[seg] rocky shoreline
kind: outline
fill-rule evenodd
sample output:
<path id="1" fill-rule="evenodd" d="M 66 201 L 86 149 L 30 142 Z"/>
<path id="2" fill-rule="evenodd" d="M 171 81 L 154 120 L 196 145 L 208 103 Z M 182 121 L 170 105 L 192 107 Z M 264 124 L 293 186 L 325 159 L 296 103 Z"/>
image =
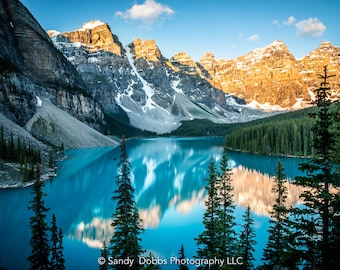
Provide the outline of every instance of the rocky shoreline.
<path id="1" fill-rule="evenodd" d="M 24 181 L 22 180 L 22 176 L 20 170 L 20 165 L 16 163 L 10 163 L 4 162 L 1 169 L 0 170 L 0 189 L 4 189 L 23 188 L 31 186 L 34 182 L 36 180 L 32 179 L 28 181 Z M 43 168 L 40 178 L 44 182 L 49 180 L 56 176 L 56 171 L 57 167 L 53 168 L 49 168 L 45 167 L 47 168 Z"/>

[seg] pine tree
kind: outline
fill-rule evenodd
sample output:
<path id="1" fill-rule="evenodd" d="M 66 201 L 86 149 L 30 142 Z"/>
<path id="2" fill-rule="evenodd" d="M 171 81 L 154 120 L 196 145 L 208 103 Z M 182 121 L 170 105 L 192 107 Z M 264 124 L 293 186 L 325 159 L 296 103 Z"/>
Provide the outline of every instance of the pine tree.
<path id="1" fill-rule="evenodd" d="M 149 252 L 149 254 L 146 259 L 148 260 L 146 261 L 152 262 L 147 264 L 143 266 L 145 267 L 141 269 L 150 270 L 159 270 L 162 268 L 159 265 L 159 264 L 153 262 L 156 262 L 155 256 L 151 253 L 153 252 Z"/>
<path id="2" fill-rule="evenodd" d="M 331 249 L 330 255 L 331 261 L 330 265 L 340 265 L 340 259 L 339 257 L 340 251 L 340 196 L 339 191 L 335 196 L 331 203 L 331 206 L 334 210 L 333 221 L 331 225 L 331 236 L 330 251 Z M 334 149 L 340 149 L 340 104 L 339 102 L 335 105 L 334 122 L 333 129 L 332 131 L 334 135 L 335 145 Z M 338 166 L 336 169 L 336 175 L 335 179 L 336 183 L 333 186 L 340 187 L 340 169 Z M 335 164 L 340 164 L 340 155 L 335 153 L 334 154 Z"/>
<path id="3" fill-rule="evenodd" d="M 233 189 L 231 181 L 231 173 L 227 166 L 228 160 L 225 147 L 219 166 L 219 172 L 215 167 L 214 160 L 211 161 L 208 168 L 209 174 L 208 182 L 206 186 L 207 193 L 206 208 L 203 218 L 203 225 L 205 229 L 195 240 L 198 247 L 197 254 L 197 258 L 203 259 L 216 258 L 224 259 L 225 257 L 236 255 L 237 250 L 236 233 L 234 230 L 235 223 L 234 218 L 234 209 L 235 207 L 232 199 L 233 195 Z M 209 269 L 208 265 L 199 266 L 200 269 Z M 218 265 L 214 265 L 209 268 L 212 269 L 219 269 Z"/>
<path id="4" fill-rule="evenodd" d="M 304 264 L 308 267 L 320 267 L 323 269 L 329 269 L 336 266 L 331 257 L 331 248 L 334 237 L 334 222 L 339 214 L 339 209 L 335 207 L 338 195 L 338 192 L 330 192 L 330 186 L 339 186 L 339 178 L 336 168 L 338 165 L 338 149 L 336 147 L 336 137 L 334 133 L 334 129 L 335 121 L 332 103 L 330 99 L 331 93 L 328 80 L 335 75 L 328 75 L 328 70 L 326 65 L 324 71 L 319 77 L 322 80 L 319 88 L 315 90 L 315 101 L 312 103 L 317 106 L 317 111 L 310 116 L 314 119 L 314 124 L 312 128 L 314 156 L 307 162 L 300 165 L 300 170 L 306 172 L 306 176 L 295 177 L 295 183 L 305 188 L 305 190 L 301 196 L 304 201 L 304 209 L 295 209 L 299 233 L 298 238 Z"/>
<path id="5" fill-rule="evenodd" d="M 7 153 L 8 151 L 8 160 L 11 161 L 15 161 L 15 146 L 14 142 L 13 133 L 11 132 L 9 145 L 8 149 Z"/>
<path id="6" fill-rule="evenodd" d="M 51 252 L 51 257 L 50 261 L 51 265 L 51 269 L 60 270 L 66 269 L 65 268 L 63 254 L 63 247 L 62 242 L 63 236 L 60 227 L 58 231 L 58 228 L 56 222 L 56 218 L 54 214 L 52 216 L 51 237 L 51 245 L 52 243 Z"/>
<path id="7" fill-rule="evenodd" d="M 250 207 L 248 206 L 244 214 L 243 215 L 243 220 L 244 224 L 242 226 L 242 230 L 240 234 L 240 242 L 239 246 L 240 246 L 239 254 L 243 259 L 243 265 L 240 266 L 240 268 L 246 270 L 255 268 L 253 263 L 254 259 L 253 253 L 255 252 L 255 250 L 254 246 L 258 243 L 254 240 L 255 236 L 254 221 L 253 216 L 252 218 Z"/>
<path id="8" fill-rule="evenodd" d="M 205 202 L 206 209 L 203 218 L 203 225 L 205 229 L 195 240 L 198 248 L 196 257 L 202 259 L 208 259 L 216 257 L 220 258 L 219 257 L 220 253 L 220 249 L 219 249 L 221 237 L 220 232 L 218 225 L 219 215 L 218 209 L 221 204 L 219 197 L 218 199 L 217 180 L 218 175 L 217 173 L 214 162 L 212 159 L 209 164 L 208 170 L 209 174 L 208 183 L 205 187 L 207 191 L 207 199 Z M 209 269 L 208 265 L 203 265 L 197 268 L 200 269 Z M 210 268 L 211 269 L 218 269 L 218 266 Z"/>
<path id="9" fill-rule="evenodd" d="M 101 254 L 100 257 L 105 258 L 105 261 L 108 257 L 108 246 L 107 246 L 105 241 L 104 240 L 103 246 L 101 250 Z M 99 266 L 99 270 L 107 270 L 108 268 L 108 266 L 105 262 L 104 264 L 100 264 Z"/>
<path id="10" fill-rule="evenodd" d="M 49 256 L 50 250 L 48 238 L 47 236 L 48 232 L 48 227 L 45 221 L 46 215 L 49 209 L 45 207 L 44 198 L 46 195 L 43 191 L 44 184 L 40 180 L 40 169 L 38 164 L 36 167 L 36 180 L 34 183 L 33 188 L 31 193 L 34 197 L 30 202 L 28 209 L 33 211 L 33 216 L 31 216 L 30 221 L 29 227 L 31 228 L 31 235 L 30 244 L 32 249 L 31 254 L 28 258 L 30 262 L 30 269 L 39 270 L 49 269 L 50 265 Z"/>
<path id="11" fill-rule="evenodd" d="M 179 251 L 179 258 L 178 258 L 181 262 L 185 260 L 186 258 L 184 250 L 184 246 L 182 244 L 181 247 Z M 179 268 L 179 270 L 189 270 L 188 266 L 185 264 L 180 263 Z"/>
<path id="12" fill-rule="evenodd" d="M 52 215 L 51 234 L 51 245 L 52 243 L 51 250 L 51 260 L 50 258 L 51 268 L 54 269 L 55 269 L 57 263 L 58 257 L 57 247 L 58 243 L 58 227 L 57 227 L 55 214 Z"/>
<path id="13" fill-rule="evenodd" d="M 54 151 L 50 150 L 49 151 L 48 158 L 49 156 L 48 164 L 49 168 L 53 168 L 54 167 L 54 163 L 53 152 Z"/>
<path id="14" fill-rule="evenodd" d="M 274 267 L 289 267 L 290 270 L 296 268 L 294 258 L 291 251 L 292 232 L 290 228 L 289 211 L 285 205 L 287 197 L 286 177 L 284 173 L 284 168 L 281 162 L 282 161 L 278 161 L 276 169 L 276 174 L 274 180 L 274 184 L 272 191 L 276 196 L 272 211 L 270 212 L 271 216 L 270 224 L 269 231 L 268 229 L 269 234 L 266 246 L 264 250 L 263 259 L 265 266 L 270 269 Z"/>
<path id="15" fill-rule="evenodd" d="M 219 207 L 219 218 L 218 222 L 220 226 L 222 233 L 220 252 L 220 257 L 223 258 L 227 256 L 236 256 L 236 252 L 237 238 L 236 233 L 234 229 L 236 225 L 234 214 L 235 205 L 233 201 L 233 196 L 232 175 L 231 170 L 228 166 L 227 148 L 225 146 L 224 148 L 221 160 L 219 164 L 219 170 L 217 179 L 217 183 L 218 195 L 220 199 L 221 203 Z"/>
<path id="16" fill-rule="evenodd" d="M 143 252 L 140 242 L 141 240 L 140 235 L 144 232 L 134 198 L 134 189 L 132 185 L 130 175 L 131 171 L 125 143 L 125 138 L 123 137 L 120 147 L 121 151 L 119 165 L 118 163 L 119 171 L 116 178 L 117 188 L 112 199 L 117 201 L 117 205 L 113 217 L 113 221 L 111 225 L 114 229 L 114 233 L 110 241 L 110 250 L 113 257 L 119 259 L 125 259 L 129 257 L 135 261 L 131 269 L 139 269 L 138 258 Z M 118 265 L 115 269 L 126 269 L 124 265 L 120 266 Z"/>
<path id="17" fill-rule="evenodd" d="M 65 260 L 63 254 L 63 249 L 64 251 L 63 244 L 63 235 L 62 230 L 63 229 L 59 228 L 58 237 L 58 242 L 57 249 L 58 253 L 57 268 L 55 269 L 62 270 L 66 269 L 65 264 Z"/>

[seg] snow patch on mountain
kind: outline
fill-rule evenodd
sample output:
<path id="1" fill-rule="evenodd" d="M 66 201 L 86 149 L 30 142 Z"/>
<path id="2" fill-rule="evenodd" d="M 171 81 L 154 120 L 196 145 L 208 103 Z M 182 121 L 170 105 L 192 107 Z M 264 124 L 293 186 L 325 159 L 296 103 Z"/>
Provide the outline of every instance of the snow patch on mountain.
<path id="1" fill-rule="evenodd" d="M 271 105 L 271 104 L 267 102 L 267 103 L 262 104 L 254 100 L 252 100 L 247 106 L 254 109 L 261 109 L 265 111 L 279 111 L 284 110 L 281 106 L 277 105 Z"/>
<path id="2" fill-rule="evenodd" d="M 79 29 L 79 30 L 83 30 L 92 29 L 98 26 L 103 25 L 104 25 L 104 23 L 98 20 L 92 20 L 92 21 L 84 23 L 82 27 L 80 28 Z"/>
<path id="3" fill-rule="evenodd" d="M 152 97 L 154 94 L 154 92 L 151 86 L 141 77 L 136 68 L 134 64 L 132 55 L 130 52 L 129 48 L 127 48 L 126 53 L 126 55 L 130 65 L 131 66 L 134 73 L 142 83 L 143 85 L 143 89 L 147 97 L 145 106 L 143 106 L 143 111 L 146 112 L 148 108 L 149 111 L 150 110 L 154 109 L 156 106 L 155 102 L 152 101 Z"/>

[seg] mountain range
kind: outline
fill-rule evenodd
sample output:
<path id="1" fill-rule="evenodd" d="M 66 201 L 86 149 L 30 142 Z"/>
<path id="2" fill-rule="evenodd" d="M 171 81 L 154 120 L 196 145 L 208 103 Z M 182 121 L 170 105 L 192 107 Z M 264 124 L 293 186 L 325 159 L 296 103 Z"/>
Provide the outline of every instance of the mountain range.
<path id="1" fill-rule="evenodd" d="M 177 128 L 182 120 L 207 119 L 217 123 L 243 122 L 266 116 L 263 110 L 297 109 L 307 107 L 313 96 L 313 89 L 318 87 L 317 73 L 322 71 L 324 65 L 330 65 L 329 70 L 338 76 L 340 64 L 340 49 L 325 41 L 314 51 L 302 59 L 296 60 L 282 41 L 275 41 L 266 47 L 254 50 L 234 60 L 216 60 L 212 53 L 208 52 L 198 62 L 194 62 L 186 52 L 181 52 L 168 59 L 164 57 L 154 40 L 136 40 L 124 47 L 112 32 L 107 24 L 99 21 L 91 21 L 74 31 L 62 33 L 55 31 L 47 31 L 55 45 L 77 69 L 89 88 L 91 93 L 107 111 L 114 113 L 118 109 L 113 105 L 117 105 L 127 113 L 133 126 L 159 133 L 163 133 Z M 334 92 L 338 91 L 339 86 L 335 85 Z"/>
<path id="2" fill-rule="evenodd" d="M 29 130 L 34 134 L 54 145 L 66 144 L 69 139 L 65 138 L 52 139 L 51 133 L 61 122 L 40 112 L 45 105 L 55 113 L 59 110 L 66 112 L 70 118 L 74 118 L 101 133 L 114 134 L 116 126 L 123 125 L 160 134 L 170 132 L 178 128 L 183 120 L 206 119 L 216 123 L 227 123 L 244 122 L 270 115 L 275 111 L 298 109 L 308 106 L 313 96 L 313 90 L 319 86 L 318 74 L 322 72 L 324 65 L 328 65 L 329 72 L 336 75 L 330 83 L 336 96 L 339 91 L 339 86 L 336 82 L 340 72 L 340 48 L 326 41 L 302 59 L 295 59 L 283 42 L 278 40 L 263 48 L 256 49 L 236 59 L 226 60 L 217 60 L 211 52 L 207 52 L 198 62 L 193 61 L 187 53 L 180 52 L 169 59 L 163 56 L 155 41 L 137 39 L 124 47 L 117 36 L 113 34 L 108 24 L 96 20 L 86 23 L 78 29 L 63 33 L 52 30 L 45 32 L 29 11 L 17 0 L 0 0 L 0 82 L 0 112 L 8 119 Z M 100 145 L 104 142 L 99 139 L 94 145 Z M 77 145 L 67 144 L 70 149 Z"/>

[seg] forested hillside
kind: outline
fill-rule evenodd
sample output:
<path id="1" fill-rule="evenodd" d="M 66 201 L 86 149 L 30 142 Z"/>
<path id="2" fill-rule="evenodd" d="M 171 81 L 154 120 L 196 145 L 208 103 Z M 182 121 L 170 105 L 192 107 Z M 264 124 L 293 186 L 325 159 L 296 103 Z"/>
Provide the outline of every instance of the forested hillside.
<path id="1" fill-rule="evenodd" d="M 312 135 L 311 130 L 313 119 L 307 115 L 316 109 L 312 108 L 309 108 L 304 110 L 282 114 L 237 126 L 233 131 L 227 134 L 225 142 L 228 148 L 236 150 L 268 155 L 303 156 L 308 156 L 312 155 Z"/>

